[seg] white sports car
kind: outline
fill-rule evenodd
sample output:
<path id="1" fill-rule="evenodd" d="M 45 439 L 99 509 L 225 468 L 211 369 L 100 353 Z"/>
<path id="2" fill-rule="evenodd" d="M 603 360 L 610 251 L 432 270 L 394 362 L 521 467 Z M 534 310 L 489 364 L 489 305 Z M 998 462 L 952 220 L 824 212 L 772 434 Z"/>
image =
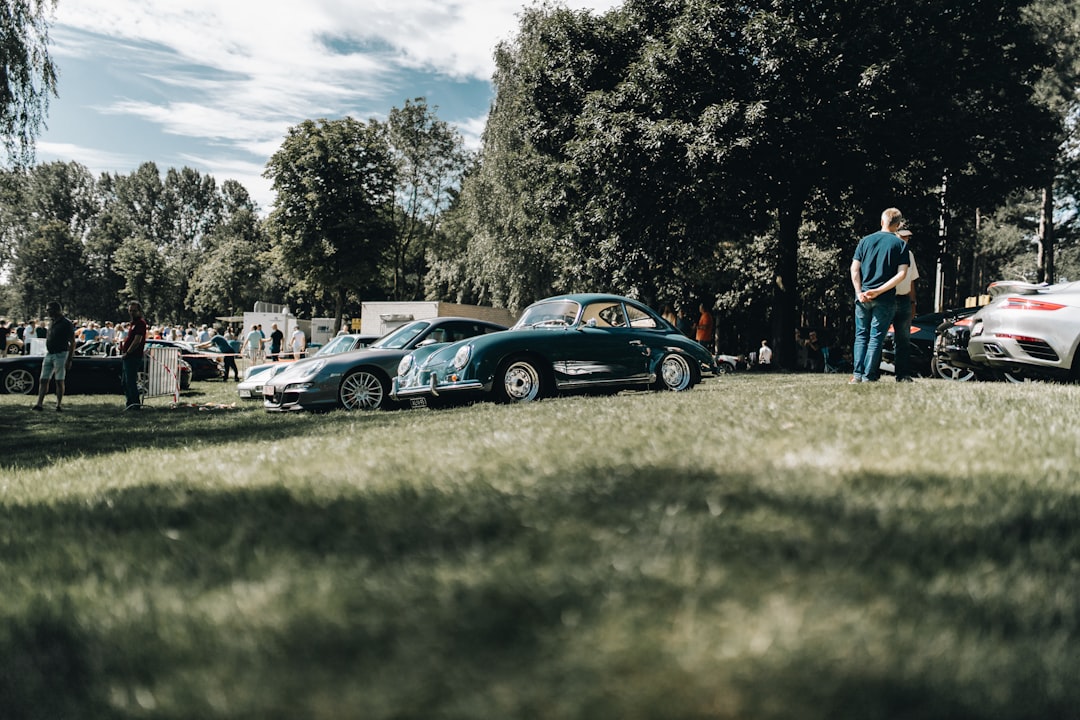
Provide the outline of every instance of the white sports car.
<path id="1" fill-rule="evenodd" d="M 263 386 L 270 380 L 292 365 L 293 359 L 289 357 L 276 361 L 253 366 L 245 371 L 243 380 L 236 386 L 240 399 L 262 399 Z M 337 336 L 310 357 L 324 357 L 363 348 L 375 341 L 380 336 L 361 334 L 348 334 Z"/>
<path id="2" fill-rule="evenodd" d="M 968 350 L 971 360 L 998 370 L 1029 378 L 1080 378 L 1080 361 L 1077 350 L 1080 339 L 1080 281 L 1051 285 L 1014 282 L 997 282 L 989 286 L 991 302 L 973 316 Z"/>

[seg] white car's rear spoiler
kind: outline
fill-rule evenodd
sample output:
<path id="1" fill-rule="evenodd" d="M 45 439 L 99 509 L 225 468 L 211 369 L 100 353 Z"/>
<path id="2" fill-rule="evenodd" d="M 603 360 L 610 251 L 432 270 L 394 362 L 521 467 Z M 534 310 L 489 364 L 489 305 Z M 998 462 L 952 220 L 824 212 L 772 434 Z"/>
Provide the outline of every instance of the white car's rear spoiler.
<path id="1" fill-rule="evenodd" d="M 989 284 L 988 288 L 988 293 L 992 299 L 1006 293 L 1017 295 L 1035 295 L 1051 286 L 1046 283 L 1042 283 L 1036 284 L 1018 281 L 1000 281 Z"/>

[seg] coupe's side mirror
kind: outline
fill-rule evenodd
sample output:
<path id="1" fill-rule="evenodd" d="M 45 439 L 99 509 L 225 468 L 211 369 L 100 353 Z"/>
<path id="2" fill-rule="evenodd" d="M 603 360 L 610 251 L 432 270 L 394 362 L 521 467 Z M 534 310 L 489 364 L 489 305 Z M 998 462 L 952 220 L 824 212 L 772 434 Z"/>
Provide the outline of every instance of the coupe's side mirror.
<path id="1" fill-rule="evenodd" d="M 587 321 L 586 326 L 590 328 L 594 328 L 597 326 L 597 322 L 595 318 L 591 318 Z"/>

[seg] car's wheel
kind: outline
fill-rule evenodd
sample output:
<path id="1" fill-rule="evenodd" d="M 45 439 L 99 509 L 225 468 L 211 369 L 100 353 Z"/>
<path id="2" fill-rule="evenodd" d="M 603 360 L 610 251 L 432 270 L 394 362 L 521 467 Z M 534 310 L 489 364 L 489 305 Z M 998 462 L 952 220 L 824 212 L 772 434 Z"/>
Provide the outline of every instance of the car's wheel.
<path id="1" fill-rule="evenodd" d="M 544 394 L 544 377 L 534 360 L 519 358 L 504 362 L 500 367 L 495 379 L 494 392 L 496 400 L 511 403 L 529 402 L 541 399 Z"/>
<path id="2" fill-rule="evenodd" d="M 1001 371 L 999 376 L 1003 381 L 1010 383 L 1025 383 L 1033 381 L 1028 375 L 1021 370 L 1013 370 L 1011 371 Z"/>
<path id="3" fill-rule="evenodd" d="M 717 367 L 718 369 L 718 373 L 722 375 L 734 373 L 736 369 L 734 365 L 728 362 L 720 362 Z"/>
<path id="4" fill-rule="evenodd" d="M 15 368 L 4 377 L 3 384 L 4 391 L 9 394 L 32 394 L 35 388 L 36 382 L 32 373 L 24 368 Z"/>
<path id="5" fill-rule="evenodd" d="M 976 375 L 974 369 L 958 367 L 952 365 L 945 360 L 936 357 L 931 360 L 931 371 L 933 376 L 949 380 L 966 382 L 975 379 Z"/>
<path id="6" fill-rule="evenodd" d="M 379 375 L 369 370 L 357 369 L 346 375 L 339 388 L 339 402 L 343 408 L 350 411 L 357 410 L 375 410 L 385 407 L 388 396 L 388 383 Z"/>
<path id="7" fill-rule="evenodd" d="M 683 391 L 691 388 L 696 383 L 691 366 L 684 356 L 676 353 L 669 353 L 663 357 L 660 363 L 658 377 L 654 387 L 658 390 Z"/>

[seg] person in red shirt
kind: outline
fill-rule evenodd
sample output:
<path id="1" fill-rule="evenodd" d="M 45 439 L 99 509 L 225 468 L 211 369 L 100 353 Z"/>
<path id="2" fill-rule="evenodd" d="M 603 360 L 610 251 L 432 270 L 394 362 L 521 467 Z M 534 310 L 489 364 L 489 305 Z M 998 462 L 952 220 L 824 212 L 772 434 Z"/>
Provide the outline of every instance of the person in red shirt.
<path id="1" fill-rule="evenodd" d="M 695 327 L 696 331 L 695 340 L 711 352 L 713 351 L 714 335 L 714 329 L 715 329 L 713 317 L 704 304 L 702 302 L 699 307 L 700 317 Z"/>
<path id="2" fill-rule="evenodd" d="M 120 347 L 120 353 L 122 357 L 122 378 L 126 401 L 125 410 L 141 410 L 141 400 L 138 384 L 138 376 L 143 366 L 143 352 L 148 333 L 148 329 L 140 303 L 131 300 L 128 309 L 132 320 L 127 333 Z"/>

